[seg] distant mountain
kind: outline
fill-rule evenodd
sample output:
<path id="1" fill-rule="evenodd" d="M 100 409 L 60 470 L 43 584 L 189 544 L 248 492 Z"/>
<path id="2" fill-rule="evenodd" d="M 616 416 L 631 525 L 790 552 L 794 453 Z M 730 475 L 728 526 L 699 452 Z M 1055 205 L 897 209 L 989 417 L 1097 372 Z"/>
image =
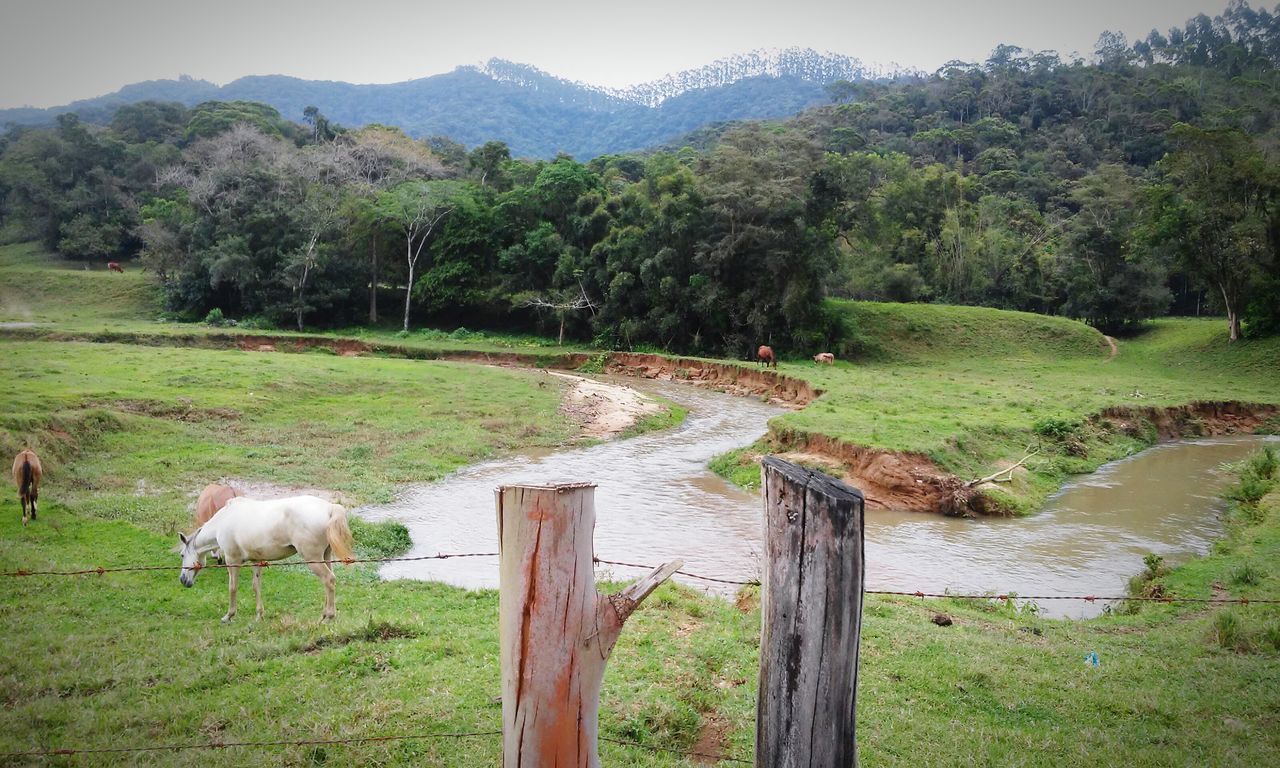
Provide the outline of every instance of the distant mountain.
<path id="1" fill-rule="evenodd" d="M 801 49 L 755 51 L 630 88 L 613 90 L 562 79 L 530 66 L 494 59 L 480 66 L 462 66 L 447 74 L 386 85 L 360 85 L 330 81 L 309 81 L 280 75 L 244 77 L 223 86 L 188 77 L 131 84 L 112 94 L 48 109 L 23 108 L 0 110 L 0 124 L 38 125 L 50 122 L 60 113 L 75 112 L 88 122 L 108 122 L 118 105 L 148 100 L 175 101 L 190 106 L 209 100 L 248 100 L 271 104 L 289 119 L 300 120 L 305 107 L 315 105 L 330 121 L 350 126 L 378 123 L 398 126 L 417 138 L 443 134 L 472 148 L 489 140 L 504 140 L 517 156 L 548 157 L 563 151 L 580 159 L 649 147 L 715 122 L 788 116 L 826 100 L 825 86 L 837 80 L 858 80 L 872 76 L 857 59 Z"/>

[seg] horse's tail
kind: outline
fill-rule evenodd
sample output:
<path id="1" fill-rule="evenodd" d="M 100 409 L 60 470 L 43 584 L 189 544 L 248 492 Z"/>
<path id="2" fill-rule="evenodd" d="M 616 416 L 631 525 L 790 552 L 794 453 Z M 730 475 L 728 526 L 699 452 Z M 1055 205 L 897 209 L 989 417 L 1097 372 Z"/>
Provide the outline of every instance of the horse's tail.
<path id="1" fill-rule="evenodd" d="M 22 498 L 27 500 L 31 495 L 33 480 L 33 468 L 29 458 L 24 457 L 21 472 L 21 476 L 19 492 Z"/>
<path id="2" fill-rule="evenodd" d="M 348 525 L 345 507 L 332 502 L 329 509 L 329 521 L 326 528 L 326 536 L 331 550 L 336 560 L 346 560 L 353 559 L 353 537 Z"/>

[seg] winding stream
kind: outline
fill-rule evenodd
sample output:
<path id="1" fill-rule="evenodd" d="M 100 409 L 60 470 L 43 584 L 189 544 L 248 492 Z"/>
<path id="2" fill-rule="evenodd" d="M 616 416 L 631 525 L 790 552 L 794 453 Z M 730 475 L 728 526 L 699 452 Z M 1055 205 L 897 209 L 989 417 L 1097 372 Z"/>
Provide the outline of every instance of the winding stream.
<path id="1" fill-rule="evenodd" d="M 1155 551 L 1173 564 L 1206 550 L 1220 531 L 1218 495 L 1230 479 L 1219 466 L 1249 454 L 1268 438 L 1243 436 L 1166 443 L 1104 467 L 1065 486 L 1038 515 L 1022 519 L 961 519 L 869 508 L 866 515 L 867 582 L 870 589 L 1046 594 L 1123 595 L 1129 578 L 1143 568 L 1142 556 Z M 767 431 L 767 421 L 783 411 L 760 402 L 677 383 L 626 379 L 626 385 L 665 397 L 690 409 L 686 422 L 677 429 L 583 448 L 506 458 L 465 468 L 432 485 L 410 487 L 392 504 L 358 510 L 367 520 L 398 519 L 407 525 L 415 544 L 408 556 L 497 550 L 493 489 L 505 483 L 597 482 L 595 552 L 601 559 L 653 564 L 679 556 L 690 572 L 742 580 L 759 577 L 760 498 L 729 485 L 706 469 L 707 461 L 720 453 L 749 444 Z M 498 576 L 496 557 L 387 563 L 380 572 L 386 578 L 432 579 L 470 588 L 495 588 Z M 1100 614 L 1103 605 L 1079 601 L 1040 601 L 1040 608 L 1049 616 L 1084 617 Z M 677 578 L 692 586 L 731 595 L 733 588 Z M 626 579 L 638 571 L 614 567 L 611 574 Z"/>

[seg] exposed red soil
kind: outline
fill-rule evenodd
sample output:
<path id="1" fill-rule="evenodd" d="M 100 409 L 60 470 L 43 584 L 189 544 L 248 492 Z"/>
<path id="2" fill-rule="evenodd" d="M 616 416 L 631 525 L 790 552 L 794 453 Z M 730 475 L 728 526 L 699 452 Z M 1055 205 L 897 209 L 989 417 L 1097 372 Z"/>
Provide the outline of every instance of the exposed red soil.
<path id="1" fill-rule="evenodd" d="M 677 380 L 708 387 L 733 394 L 768 396 L 771 402 L 787 407 L 802 407 L 821 395 L 822 391 L 803 380 L 782 375 L 774 371 L 738 365 L 687 358 L 673 358 L 650 354 L 613 352 L 609 354 L 605 369 L 608 373 L 652 379 Z"/>
<path id="2" fill-rule="evenodd" d="M 771 434 L 775 443 L 789 451 L 801 451 L 819 456 L 843 468 L 845 481 L 861 490 L 870 505 L 893 509 L 941 513 L 947 515 L 966 515 L 974 513 L 973 505 L 976 494 L 959 478 L 941 469 L 926 456 L 916 453 L 887 451 L 850 444 L 825 435 L 782 430 Z"/>
<path id="3" fill-rule="evenodd" d="M 1113 427 L 1129 434 L 1136 434 L 1144 421 L 1155 426 L 1159 440 L 1163 441 L 1192 436 L 1210 436 L 1252 433 L 1257 427 L 1280 411 L 1280 407 L 1273 405 L 1215 401 L 1199 401 L 1181 406 L 1164 407 L 1144 406 L 1128 406 L 1107 408 L 1098 418 Z"/>
<path id="4" fill-rule="evenodd" d="M 980 489 L 968 487 L 965 480 L 943 470 L 927 457 L 917 453 L 885 451 L 849 444 L 828 436 L 783 430 L 771 434 L 771 439 L 784 450 L 801 451 L 818 456 L 843 468 L 846 481 L 863 491 L 870 505 L 903 510 L 966 516 L 999 513 Z M 1180 406 L 1110 407 L 1091 419 L 1096 423 L 1134 436 L 1141 435 L 1153 425 L 1159 442 L 1188 437 L 1251 433 L 1280 410 L 1276 405 L 1229 402 L 1202 401 Z"/>

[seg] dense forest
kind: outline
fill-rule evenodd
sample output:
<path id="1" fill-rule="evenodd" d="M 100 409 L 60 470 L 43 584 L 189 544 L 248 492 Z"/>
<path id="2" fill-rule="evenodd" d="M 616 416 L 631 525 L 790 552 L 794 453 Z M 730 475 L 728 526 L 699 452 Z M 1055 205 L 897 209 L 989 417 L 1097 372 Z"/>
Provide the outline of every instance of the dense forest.
<path id="1" fill-rule="evenodd" d="M 824 296 L 972 304 L 1067 315 L 1116 332 L 1165 313 L 1226 315 L 1231 336 L 1280 332 L 1280 178 L 1274 158 L 1280 133 L 1280 14 L 1236 1 L 1219 18 L 1200 17 L 1132 44 L 1119 35 L 1103 33 L 1091 62 L 1002 45 L 983 63 L 952 62 L 933 75 L 889 82 L 836 82 L 829 87 L 830 103 L 787 120 L 727 125 L 693 134 L 679 149 L 550 161 L 514 158 L 506 144 L 494 140 L 472 149 L 446 138 L 419 141 L 385 125 L 343 130 L 313 107 L 297 125 L 266 105 L 246 102 L 142 103 L 120 107 L 104 128 L 65 113 L 52 128 L 11 127 L 0 139 L 0 239 L 36 239 L 72 259 L 135 259 L 162 284 L 172 311 L 193 320 L 214 313 L 253 324 L 303 328 L 395 318 L 404 330 L 422 321 L 561 333 L 616 348 L 643 347 L 745 356 L 760 342 L 792 352 L 854 345 L 857 334 L 824 309 Z"/>

